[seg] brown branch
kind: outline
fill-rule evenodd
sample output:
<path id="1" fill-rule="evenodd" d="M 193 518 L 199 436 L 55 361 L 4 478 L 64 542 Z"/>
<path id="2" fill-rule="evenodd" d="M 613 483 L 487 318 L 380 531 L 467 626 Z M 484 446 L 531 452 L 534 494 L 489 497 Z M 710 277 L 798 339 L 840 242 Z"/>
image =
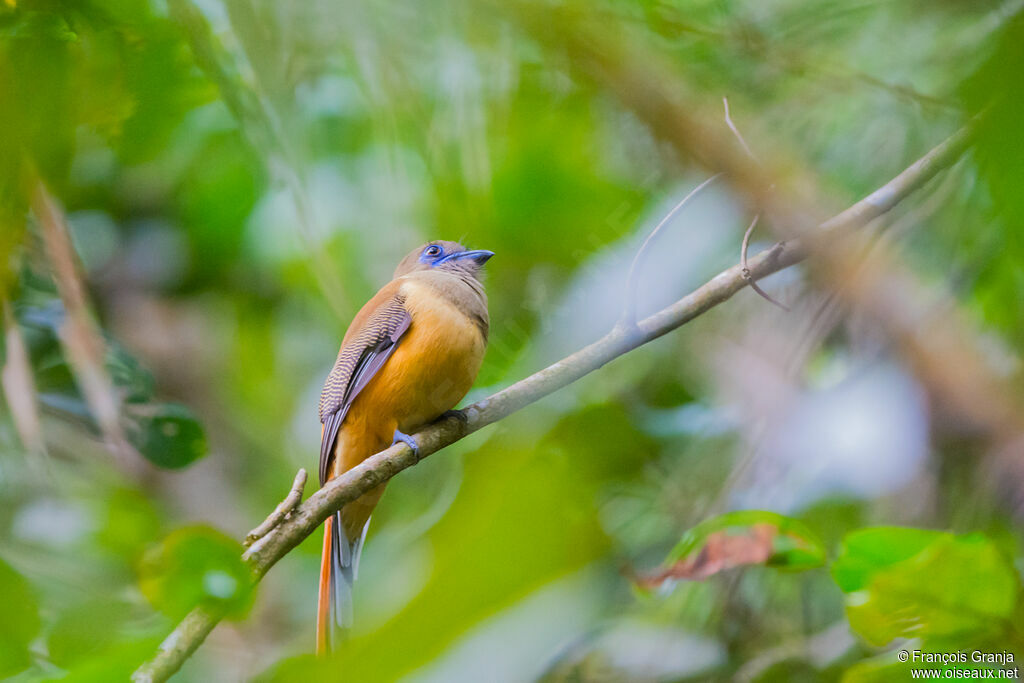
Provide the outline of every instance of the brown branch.
<path id="1" fill-rule="evenodd" d="M 248 547 L 278 526 L 301 501 L 307 479 L 307 473 L 304 468 L 300 468 L 296 475 L 291 488 L 287 496 L 261 524 L 247 534 L 243 542 L 243 547 Z"/>
<path id="2" fill-rule="evenodd" d="M 14 315 L 12 305 L 5 298 L 0 298 L 0 307 L 3 313 L 4 343 L 5 356 L 0 376 L 0 382 L 15 429 L 22 444 L 29 452 L 36 454 L 45 451 L 37 400 L 37 391 L 30 361 L 28 350 Z"/>
<path id="3" fill-rule="evenodd" d="M 414 436 L 421 449 L 418 457 L 404 444 L 399 443 L 375 455 L 324 486 L 294 510 L 290 516 L 255 543 L 242 555 L 258 578 L 318 528 L 331 513 L 424 458 L 478 430 L 566 386 L 624 354 L 674 330 L 725 301 L 747 286 L 740 263 L 722 272 L 670 306 L 641 321 L 632 329 L 617 327 L 601 339 L 542 370 L 466 408 L 467 421 L 445 420 L 426 427 Z M 836 234 L 861 225 L 884 213 L 958 159 L 968 146 L 969 134 L 965 130 L 948 139 L 884 187 L 821 226 L 824 234 Z M 153 683 L 167 680 L 199 646 L 222 616 L 198 607 L 181 622 L 159 647 L 156 655 L 133 674 L 135 683 Z M 752 277 L 763 278 L 802 260 L 807 252 L 800 240 L 781 242 L 749 259 L 748 267 Z"/>
<path id="4" fill-rule="evenodd" d="M 104 365 L 106 346 L 101 334 L 91 314 L 85 287 L 79 274 L 76 256 L 70 239 L 64 214 L 57 201 L 49 192 L 42 179 L 37 176 L 32 181 L 31 207 L 40 227 L 46 252 L 64 309 L 64 319 L 59 328 L 58 335 L 74 374 L 76 382 L 106 442 L 107 447 L 124 471 L 137 476 L 144 465 L 142 457 L 128 441 L 121 426 L 121 399 Z"/>

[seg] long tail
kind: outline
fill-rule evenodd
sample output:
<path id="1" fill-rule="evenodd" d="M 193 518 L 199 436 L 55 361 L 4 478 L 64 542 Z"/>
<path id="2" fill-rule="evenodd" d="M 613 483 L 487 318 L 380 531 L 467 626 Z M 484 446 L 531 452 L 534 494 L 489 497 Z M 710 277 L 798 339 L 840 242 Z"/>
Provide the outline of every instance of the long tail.
<path id="1" fill-rule="evenodd" d="M 324 526 L 324 539 L 321 563 L 317 623 L 317 654 L 327 654 L 337 645 L 353 622 L 353 607 L 352 596 L 353 584 L 357 576 L 358 564 L 369 523 L 368 518 L 358 538 L 352 541 L 347 538 L 339 511 L 327 519 Z"/>

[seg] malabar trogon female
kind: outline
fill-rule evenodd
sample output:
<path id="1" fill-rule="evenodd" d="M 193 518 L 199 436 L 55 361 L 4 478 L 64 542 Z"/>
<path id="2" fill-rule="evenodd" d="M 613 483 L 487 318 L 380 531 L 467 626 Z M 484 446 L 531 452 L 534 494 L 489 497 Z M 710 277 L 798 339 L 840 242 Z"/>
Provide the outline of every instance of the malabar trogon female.
<path id="1" fill-rule="evenodd" d="M 321 485 L 396 442 L 403 441 L 415 450 L 417 446 L 409 434 L 446 413 L 462 399 L 474 382 L 484 356 L 489 324 L 486 296 L 480 278 L 480 270 L 494 252 L 468 249 L 452 241 L 433 241 L 413 251 L 400 262 L 392 279 L 357 313 L 345 335 L 334 366 L 325 383 L 320 402 L 322 437 L 319 471 Z M 385 489 L 383 484 L 347 504 L 326 521 L 322 558 L 317 629 L 317 651 L 329 650 L 336 628 L 346 628 L 352 621 L 352 588 L 371 513 Z"/>

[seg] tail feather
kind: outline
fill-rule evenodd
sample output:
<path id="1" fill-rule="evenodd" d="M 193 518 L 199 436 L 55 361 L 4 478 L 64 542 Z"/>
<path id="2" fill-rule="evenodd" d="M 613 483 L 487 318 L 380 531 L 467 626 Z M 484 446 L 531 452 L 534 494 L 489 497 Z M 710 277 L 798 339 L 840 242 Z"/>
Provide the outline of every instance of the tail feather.
<path id="1" fill-rule="evenodd" d="M 325 531 L 321 565 L 317 627 L 317 653 L 323 654 L 331 651 L 353 624 L 353 606 L 352 595 L 353 585 L 358 573 L 358 563 L 369 525 L 368 518 L 357 539 L 350 541 L 346 536 L 340 513 L 336 513 L 325 522 Z"/>
<path id="2" fill-rule="evenodd" d="M 333 590 L 332 613 L 335 625 L 340 629 L 350 628 L 353 621 L 352 591 L 355 574 L 352 562 L 354 553 L 351 544 L 345 536 L 344 527 L 341 522 L 340 513 L 335 513 L 334 518 L 333 530 L 332 578 Z"/>

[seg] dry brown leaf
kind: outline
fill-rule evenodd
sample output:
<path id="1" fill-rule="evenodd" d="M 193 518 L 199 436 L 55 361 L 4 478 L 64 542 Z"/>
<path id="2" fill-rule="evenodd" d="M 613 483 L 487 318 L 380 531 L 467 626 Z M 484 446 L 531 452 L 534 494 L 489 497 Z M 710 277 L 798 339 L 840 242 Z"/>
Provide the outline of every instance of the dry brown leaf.
<path id="1" fill-rule="evenodd" d="M 693 553 L 670 566 L 651 575 L 635 577 L 635 581 L 641 588 L 648 589 L 656 588 L 668 580 L 678 579 L 701 580 L 727 569 L 745 565 L 762 564 L 768 561 L 773 553 L 773 541 L 779 530 L 774 524 L 758 523 L 741 533 L 728 530 L 719 531 L 709 535 L 706 542 L 699 552 Z"/>

